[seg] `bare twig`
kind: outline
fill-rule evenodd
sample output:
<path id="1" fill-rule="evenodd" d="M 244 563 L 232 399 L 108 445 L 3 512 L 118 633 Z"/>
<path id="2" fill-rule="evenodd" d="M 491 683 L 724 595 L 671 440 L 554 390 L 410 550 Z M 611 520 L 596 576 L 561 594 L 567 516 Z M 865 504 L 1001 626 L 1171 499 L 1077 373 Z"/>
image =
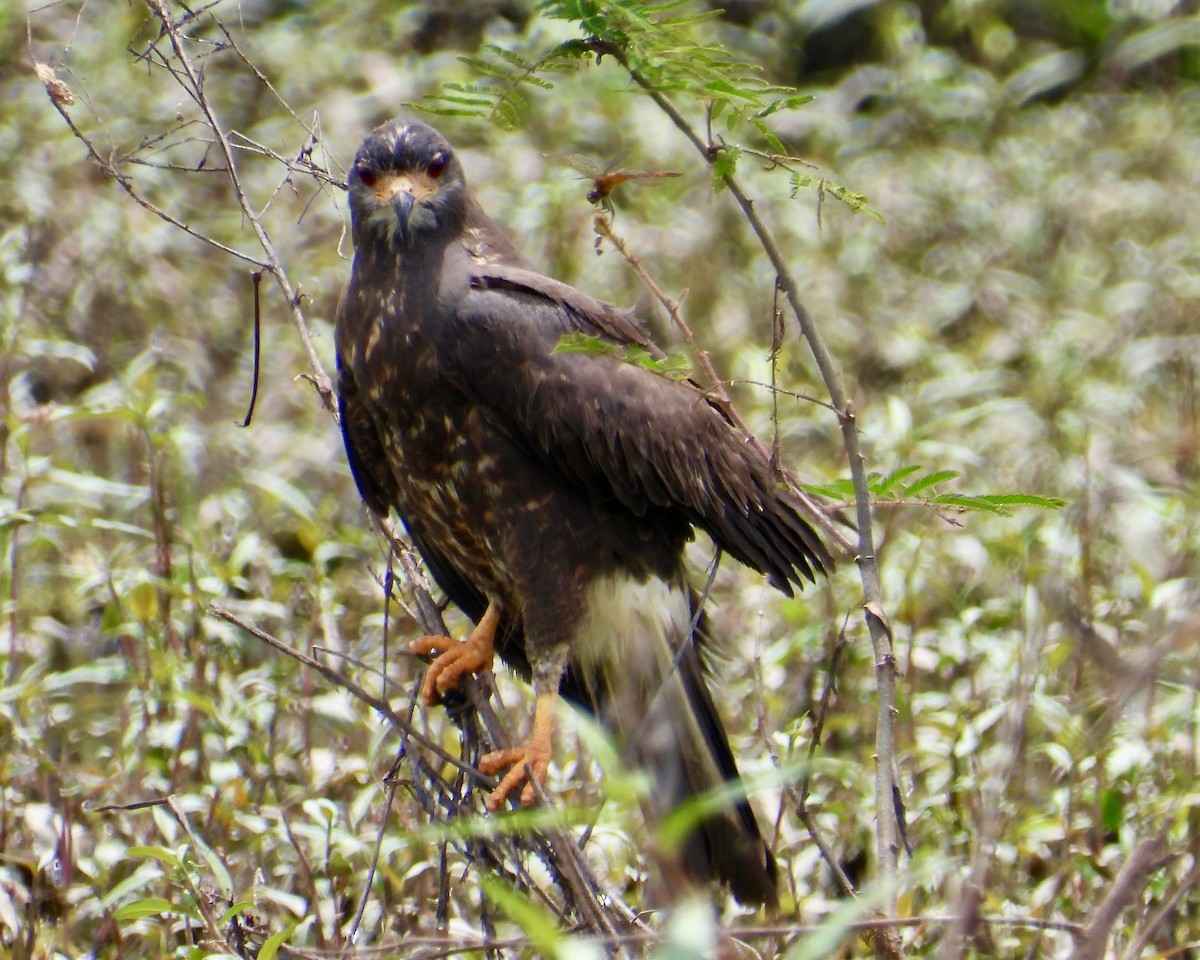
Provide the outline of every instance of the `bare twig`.
<path id="1" fill-rule="evenodd" d="M 240 426 L 245 428 L 250 425 L 255 407 L 258 393 L 260 374 L 261 346 L 261 302 L 260 291 L 262 275 L 260 271 L 253 271 L 251 275 L 253 294 L 253 338 L 252 383 L 251 392 L 245 416 Z"/>
<path id="2" fill-rule="evenodd" d="M 189 870 L 182 870 L 180 875 L 200 913 L 209 936 L 215 943 L 225 943 L 225 937 L 221 934 L 216 915 L 213 911 L 211 897 L 203 893 L 196 885 Z M 166 796 L 165 804 L 188 838 L 194 851 L 203 850 L 204 846 L 194 833 L 186 815 L 173 796 Z"/>
<path id="3" fill-rule="evenodd" d="M 346 676 L 274 637 L 217 605 L 209 605 L 208 612 L 213 616 L 232 624 L 252 636 L 319 673 L 328 680 L 377 711 L 394 726 L 417 744 L 443 761 L 461 769 L 482 785 L 492 788 L 498 783 L 495 779 L 481 773 L 471 765 L 450 753 L 405 722 L 404 718 L 395 713 L 387 701 L 374 695 Z"/>
<path id="4" fill-rule="evenodd" d="M 186 88 L 201 110 L 220 147 L 239 208 L 243 211 L 266 257 L 265 269 L 274 277 L 289 306 L 293 323 L 308 355 L 312 379 L 325 406 L 333 410 L 333 386 L 316 352 L 301 306 L 300 296 L 289 280 L 287 273 L 261 220 L 251 205 L 240 178 L 233 148 L 214 107 L 209 99 L 203 82 L 191 63 L 178 22 L 172 16 L 164 0 L 146 0 L 147 5 L 158 18 L 170 41 L 181 72 L 187 79 Z"/>
<path id="5" fill-rule="evenodd" d="M 553 831 L 546 839 L 534 834 L 530 838 L 535 848 L 559 880 L 560 888 L 568 894 L 580 919 L 593 934 L 608 937 L 617 937 L 631 926 L 640 928 L 641 922 L 622 902 L 601 887 L 584 860 L 578 846 L 565 832 Z M 375 518 L 376 525 L 385 537 L 398 560 L 406 583 L 412 595 L 422 629 L 432 635 L 446 635 L 446 627 L 418 568 L 412 553 L 389 521 Z M 487 749 L 506 749 L 515 741 L 501 713 L 491 707 L 491 677 L 463 676 L 458 686 L 466 695 L 487 736 Z M 470 743 L 475 728 L 467 715 L 451 713 Z M 530 779 L 542 805 L 549 802 L 534 777 Z M 482 752 L 478 744 L 471 753 Z"/>
<path id="6" fill-rule="evenodd" d="M 393 767 L 385 779 L 385 792 L 383 812 L 377 832 L 371 861 L 363 884 L 358 906 L 348 934 L 349 943 L 357 942 L 359 929 L 370 897 L 386 833 L 399 783 L 395 775 L 407 752 L 407 732 L 401 735 Z M 391 591 L 393 580 L 393 560 L 396 552 L 393 547 L 389 552 L 387 572 L 383 584 L 382 660 L 384 667 L 383 676 L 386 689 L 390 632 Z M 410 727 L 415 711 L 418 685 L 414 683 L 405 720 Z M 444 857 L 444 841 L 441 845 Z M 463 778 L 460 771 L 459 782 Z"/>
<path id="7" fill-rule="evenodd" d="M 841 653 L 847 645 L 844 622 L 829 657 L 825 681 L 808 748 L 807 758 L 798 786 L 787 786 L 787 794 L 796 806 L 798 816 L 814 841 L 845 896 L 855 896 L 857 891 L 837 859 L 829 848 L 807 804 L 815 755 L 820 744 L 833 693 L 836 688 L 838 667 Z"/>

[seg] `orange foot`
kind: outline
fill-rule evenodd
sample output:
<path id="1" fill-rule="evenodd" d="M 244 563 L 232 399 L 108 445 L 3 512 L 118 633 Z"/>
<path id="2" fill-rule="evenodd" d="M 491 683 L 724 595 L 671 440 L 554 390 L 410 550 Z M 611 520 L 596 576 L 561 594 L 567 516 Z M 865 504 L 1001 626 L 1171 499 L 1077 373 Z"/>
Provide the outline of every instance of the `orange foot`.
<path id="1" fill-rule="evenodd" d="M 530 773 L 539 786 L 545 783 L 547 771 L 553 752 L 552 730 L 557 694 L 542 694 L 537 697 L 533 721 L 533 729 L 527 742 L 521 747 L 493 752 L 482 757 L 478 765 L 481 772 L 494 776 L 505 768 L 510 768 L 485 803 L 488 809 L 494 812 L 502 807 L 512 791 L 521 783 L 529 780 Z M 527 782 L 519 801 L 524 805 L 530 805 L 536 800 L 536 791 L 532 782 Z"/>
<path id="2" fill-rule="evenodd" d="M 499 620 L 499 609 L 490 603 L 483 617 L 463 643 L 444 636 L 425 636 L 411 642 L 410 650 L 417 655 L 436 655 L 426 674 L 421 687 L 421 694 L 427 706 L 438 702 L 440 693 L 455 687 L 464 674 L 475 674 L 492 669 L 494 662 L 494 639 Z"/>

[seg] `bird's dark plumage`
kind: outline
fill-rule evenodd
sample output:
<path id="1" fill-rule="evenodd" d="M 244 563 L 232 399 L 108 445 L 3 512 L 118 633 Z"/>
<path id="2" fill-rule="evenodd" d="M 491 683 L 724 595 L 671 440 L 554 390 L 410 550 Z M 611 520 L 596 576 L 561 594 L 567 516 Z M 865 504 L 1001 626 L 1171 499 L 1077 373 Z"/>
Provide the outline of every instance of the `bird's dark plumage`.
<path id="1" fill-rule="evenodd" d="M 436 581 L 478 626 L 467 647 L 477 652 L 441 679 L 431 673 L 428 692 L 489 661 L 492 640 L 501 657 L 532 679 L 539 700 L 528 752 L 492 763 L 519 765 L 501 796 L 521 778 L 525 759 L 544 776 L 554 698 L 561 692 L 608 722 L 660 784 L 651 803 L 661 815 L 684 799 L 737 778 L 736 765 L 704 679 L 696 643 L 688 642 L 697 604 L 684 579 L 683 550 L 695 526 L 785 592 L 831 566 L 829 556 L 767 464 L 697 388 L 605 353 L 555 351 L 564 334 L 583 333 L 616 345 L 650 345 L 627 313 L 535 272 L 468 194 L 460 161 L 443 137 L 425 124 L 395 121 L 373 131 L 357 154 L 348 180 L 355 252 L 352 276 L 337 313 L 340 419 L 353 474 L 366 503 L 379 514 L 395 506 Z M 707 818 L 685 844 L 681 862 L 690 876 L 724 881 L 744 903 L 774 901 L 774 864 L 745 801 Z"/>

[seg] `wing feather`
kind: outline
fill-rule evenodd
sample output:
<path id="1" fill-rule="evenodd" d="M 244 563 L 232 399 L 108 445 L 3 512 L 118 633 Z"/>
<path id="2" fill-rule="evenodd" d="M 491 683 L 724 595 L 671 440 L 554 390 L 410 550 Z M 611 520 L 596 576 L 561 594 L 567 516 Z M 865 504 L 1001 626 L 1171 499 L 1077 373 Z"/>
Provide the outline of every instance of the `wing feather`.
<path id="1" fill-rule="evenodd" d="M 351 472 L 361 496 L 369 508 L 378 515 L 386 517 L 390 506 L 396 499 L 395 483 L 375 424 L 368 407 L 361 396 L 358 385 L 349 366 L 345 365 L 339 352 L 337 359 L 339 419 Z"/>
<path id="2" fill-rule="evenodd" d="M 768 463 L 729 423 L 694 384 L 670 379 L 611 355 L 554 351 L 562 334 L 580 331 L 617 343 L 649 343 L 629 315 L 574 289 L 524 269 L 490 267 L 477 278 L 451 319 L 439 329 L 437 345 L 441 370 L 473 401 L 488 411 L 493 422 L 541 459 L 563 479 L 600 501 L 616 501 L 639 517 L 656 510 L 676 510 L 709 533 L 729 554 L 763 573 L 784 592 L 833 566 L 830 556 L 798 510 L 797 502 L 778 484 Z"/>

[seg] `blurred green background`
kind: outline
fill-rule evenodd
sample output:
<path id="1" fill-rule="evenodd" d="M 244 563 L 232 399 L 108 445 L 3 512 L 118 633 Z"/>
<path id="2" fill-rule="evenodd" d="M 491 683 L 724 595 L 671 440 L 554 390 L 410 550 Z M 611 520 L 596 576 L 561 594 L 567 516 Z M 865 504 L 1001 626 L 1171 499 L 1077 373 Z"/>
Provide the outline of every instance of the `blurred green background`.
<path id="1" fill-rule="evenodd" d="M 1145 944 L 1146 956 L 1195 956 L 1200 939 L 1195 892 L 1200 825 L 1197 788 L 1197 378 L 1200 302 L 1200 25 L 1195 4 L 1159 0 L 731 1 L 697 35 L 815 99 L 767 123 L 815 180 L 793 194 L 787 175 L 745 155 L 738 170 L 801 281 L 803 298 L 849 378 L 870 472 L 959 473 L 928 493 L 1041 495 L 1068 501 L 1061 511 L 1019 506 L 1001 516 L 882 493 L 874 516 L 884 595 L 900 660 L 898 767 L 910 823 L 900 911 L 935 918 L 957 910 L 977 839 L 991 837 L 983 914 L 1087 924 L 1135 843 L 1163 831 L 1174 854 L 1120 916 L 1109 955 L 1122 956 L 1157 909 L 1179 897 Z M 195 231 L 260 257 L 197 106 L 168 73 L 139 56 L 159 35 L 143 4 L 65 2 L 0 8 L 0 816 L 0 943 L 16 957 L 205 956 L 193 933 L 196 891 L 246 908 L 258 939 L 312 916 L 292 944 L 341 949 L 365 882 L 396 738 L 368 709 L 205 611 L 215 602 L 301 649 L 317 643 L 380 667 L 385 548 L 367 526 L 333 421 L 306 380 L 309 364 L 278 290 L 264 282 L 261 388 L 253 423 L 241 428 L 251 389 L 251 267 L 146 211 L 92 161 L 48 98 L 31 60 L 50 64 L 75 95 L 66 112 L 103 158 L 149 201 Z M 604 299 L 654 310 L 635 276 L 608 243 L 595 250 L 590 186 L 565 158 L 682 175 L 616 193 L 615 228 L 686 316 L 764 442 L 774 429 L 770 380 L 772 271 L 737 210 L 681 136 L 610 59 L 552 77 L 553 89 L 524 89 L 514 127 L 467 116 L 433 119 L 457 147 L 479 200 L 539 267 Z M 332 370 L 332 317 L 351 255 L 343 192 L 261 153 L 310 157 L 338 178 L 367 130 L 449 83 L 485 80 L 463 57 L 488 56 L 486 43 L 530 56 L 581 33 L 527 1 L 365 3 L 225 1 L 186 27 L 208 96 L 237 143 L 243 183 L 295 285 L 325 369 Z M 807 801 L 837 858 L 861 885 L 873 880 L 874 672 L 853 562 L 829 583 L 788 602 L 732 563 L 720 570 L 713 620 L 734 650 L 717 690 L 744 773 L 805 758 L 830 655 L 844 626 L 847 641 Z M 400 797 L 393 812 L 360 941 L 407 955 L 402 937 L 433 929 L 439 852 L 416 805 Z M 837 890 L 787 796 L 768 788 L 753 798 L 785 873 L 785 917 L 814 923 L 838 907 Z M 781 394 L 777 423 L 784 461 L 804 483 L 832 486 L 848 474 L 835 418 L 824 406 Z M 634 908 L 645 907 L 648 838 L 634 804 L 603 805 L 587 853 L 605 882 Z M 967 955 L 1070 956 L 1070 932 L 997 924 Z M 588 753 L 572 735 L 561 741 L 551 792 L 592 809 L 602 791 Z M 464 939 L 481 930 L 480 883 L 452 847 L 452 931 Z M 798 395 L 825 397 L 805 345 L 790 326 L 779 354 L 779 386 Z M 161 810 L 99 810 L 173 794 L 207 853 Z M 941 950 L 946 925 L 927 922 L 901 933 L 914 957 Z M 822 176 L 864 195 L 885 225 L 816 190 Z M 458 736 L 437 709 L 421 722 L 453 749 Z M 410 688 L 420 665 L 402 660 L 388 672 Z M 392 637 L 415 636 L 416 624 L 396 609 Z M 681 96 L 680 109 L 703 126 L 703 103 Z M 662 343 L 680 347 L 665 318 L 651 316 Z M 504 698 L 520 708 L 520 684 L 500 675 Z M 847 934 L 840 956 L 870 953 Z M 728 139 L 767 150 L 743 128 Z"/>

